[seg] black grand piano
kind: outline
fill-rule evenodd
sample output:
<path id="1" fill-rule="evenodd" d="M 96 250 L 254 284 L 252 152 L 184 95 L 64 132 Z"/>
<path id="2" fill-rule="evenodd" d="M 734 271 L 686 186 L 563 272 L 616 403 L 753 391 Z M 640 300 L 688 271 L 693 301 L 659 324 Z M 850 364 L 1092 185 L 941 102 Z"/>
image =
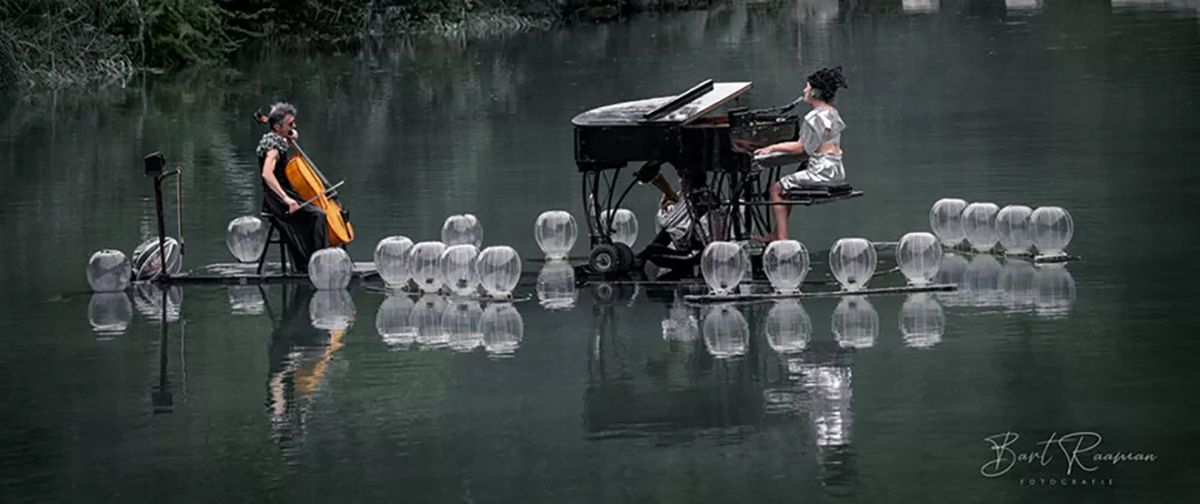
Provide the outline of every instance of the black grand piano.
<path id="1" fill-rule="evenodd" d="M 680 94 L 613 104 L 588 111 L 573 117 L 576 165 L 583 176 L 582 193 L 591 247 L 588 266 L 594 273 L 610 274 L 627 272 L 635 266 L 635 255 L 629 246 L 612 240 L 611 210 L 619 208 L 634 185 L 654 181 L 664 164 L 672 165 L 681 180 L 680 196 L 691 217 L 691 250 L 678 251 L 677 260 L 698 262 L 702 249 L 710 240 L 748 240 L 752 234 L 764 234 L 772 228 L 767 191 L 785 166 L 803 167 L 805 156 L 778 156 L 755 160 L 751 154 L 758 147 L 798 138 L 800 120 L 805 112 L 799 99 L 784 106 L 754 110 L 740 106 L 717 111 L 751 89 L 751 82 L 715 82 L 710 79 Z M 817 204 L 862 195 L 847 185 L 798 194 L 786 204 L 803 205 Z M 641 162 L 617 197 L 622 171 L 635 162 Z"/>

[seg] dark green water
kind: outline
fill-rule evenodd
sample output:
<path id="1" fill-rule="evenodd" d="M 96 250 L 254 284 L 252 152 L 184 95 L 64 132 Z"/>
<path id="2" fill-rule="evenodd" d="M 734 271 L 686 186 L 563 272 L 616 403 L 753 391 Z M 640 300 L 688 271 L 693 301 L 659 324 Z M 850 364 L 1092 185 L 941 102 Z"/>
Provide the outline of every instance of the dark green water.
<path id="1" fill-rule="evenodd" d="M 726 8 L 477 41 L 411 41 L 351 54 L 242 58 L 232 76 L 197 72 L 120 89 L 10 99 L 0 110 L 0 172 L 10 184 L 0 208 L 0 339 L 0 500 L 13 501 L 249 501 L 582 502 L 861 501 L 1195 501 L 1197 408 L 1192 389 L 1197 341 L 1194 199 L 1200 125 L 1200 21 L 1195 3 L 1049 2 L 1019 9 L 1000 2 L 943 2 L 936 10 L 905 11 L 901 2 L 831 2 Z M 486 244 L 511 244 L 527 257 L 537 256 L 531 223 L 542 210 L 561 208 L 580 215 L 569 118 L 596 105 L 679 92 L 706 78 L 755 82 L 742 104 L 775 105 L 793 100 L 810 70 L 842 64 L 851 87 L 839 96 L 848 177 L 867 197 L 793 214 L 791 233 L 817 251 L 846 235 L 892 242 L 905 232 L 926 229 L 929 206 L 940 197 L 1068 208 L 1077 228 L 1070 250 L 1086 259 L 1067 266 L 1075 295 L 1005 306 L 996 287 L 940 297 L 945 327 L 941 338 L 905 339 L 899 321 L 905 295 L 869 298 L 879 322 L 873 337 L 848 340 L 833 333 L 836 298 L 803 302 L 814 328 L 805 352 L 781 355 L 766 336 L 771 303 L 740 307 L 751 337 L 738 358 L 716 359 L 712 349 L 729 343 L 663 327 L 704 314 L 672 306 L 672 293 L 638 291 L 633 299 L 604 304 L 583 287 L 570 310 L 546 310 L 535 300 L 516 304 L 524 331 L 514 354 L 388 345 L 375 326 L 384 295 L 355 287 L 349 293 L 356 317 L 347 331 L 314 328 L 308 292 L 271 286 L 260 309 L 232 306 L 231 297 L 262 295 L 220 287 L 187 287 L 164 341 L 153 307 L 135 295 L 132 322 L 120 336 L 101 336 L 91 330 L 84 264 L 94 249 L 133 247 L 152 232 L 155 211 L 140 157 L 156 149 L 184 168 L 187 266 L 228 261 L 224 225 L 260 206 L 250 111 L 283 98 L 296 104 L 306 150 L 343 188 L 359 237 L 348 249 L 356 260 L 368 260 L 377 239 L 394 234 L 434 240 L 446 215 L 469 211 L 481 216 Z M 980 475 L 994 455 L 984 437 L 1010 430 L 1022 436 L 1012 448 L 1030 453 L 1052 433 L 1095 432 L 1104 437 L 1098 452 L 1154 453 L 1158 460 L 1072 468 L 1104 485 L 1060 485 L 1069 464 L 1060 452 L 1047 465 L 1019 463 L 999 478 Z M 647 242 L 655 196 L 646 188 L 632 197 Z M 522 292 L 530 295 L 539 264 L 528 262 Z"/>

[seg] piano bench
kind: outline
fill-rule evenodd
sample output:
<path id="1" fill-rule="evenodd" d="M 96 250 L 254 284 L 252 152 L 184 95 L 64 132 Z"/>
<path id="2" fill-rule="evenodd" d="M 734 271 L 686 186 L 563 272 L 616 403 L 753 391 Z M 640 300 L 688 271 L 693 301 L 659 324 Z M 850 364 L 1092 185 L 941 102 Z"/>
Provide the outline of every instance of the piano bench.
<path id="1" fill-rule="evenodd" d="M 800 188 L 784 192 L 783 196 L 785 201 L 779 204 L 790 205 L 799 205 L 808 206 L 835 202 L 862 196 L 864 192 L 853 189 L 848 183 L 832 186 L 816 186 Z"/>

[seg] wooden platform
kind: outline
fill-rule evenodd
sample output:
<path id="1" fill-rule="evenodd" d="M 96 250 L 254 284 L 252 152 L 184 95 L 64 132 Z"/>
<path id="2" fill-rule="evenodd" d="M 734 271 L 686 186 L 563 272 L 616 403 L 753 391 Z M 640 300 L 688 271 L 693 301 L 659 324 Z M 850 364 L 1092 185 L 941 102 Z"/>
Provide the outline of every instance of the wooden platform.
<path id="1" fill-rule="evenodd" d="M 907 286 L 872 288 L 863 289 L 858 291 L 843 291 L 803 292 L 794 294 L 764 293 L 735 294 L 723 296 L 709 294 L 684 296 L 684 300 L 689 303 L 700 304 L 751 301 L 762 301 L 782 299 L 797 299 L 827 297 L 856 296 L 944 291 L 954 291 L 959 287 L 955 284 L 932 284 L 923 286 Z"/>
<path id="2" fill-rule="evenodd" d="M 163 283 L 174 284 L 244 284 L 275 283 L 295 281 L 309 281 L 308 275 L 292 272 L 284 273 L 278 263 L 268 263 L 261 274 L 256 272 L 257 265 L 252 263 L 219 263 L 209 265 L 162 279 Z M 373 262 L 355 262 L 353 277 L 359 279 L 373 276 L 378 273 Z"/>

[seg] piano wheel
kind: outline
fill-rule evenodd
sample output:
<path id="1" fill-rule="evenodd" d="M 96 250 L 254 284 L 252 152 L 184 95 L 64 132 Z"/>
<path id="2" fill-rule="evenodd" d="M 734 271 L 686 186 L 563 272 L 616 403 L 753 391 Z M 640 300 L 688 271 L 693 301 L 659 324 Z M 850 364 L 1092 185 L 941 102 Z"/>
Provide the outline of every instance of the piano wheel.
<path id="1" fill-rule="evenodd" d="M 610 274 L 615 273 L 621 270 L 621 254 L 613 244 L 602 244 L 594 247 L 589 256 L 589 266 L 594 272 L 602 274 Z"/>
<path id="2" fill-rule="evenodd" d="M 624 272 L 632 270 L 634 266 L 635 255 L 631 247 L 623 243 L 613 243 L 614 246 L 619 254 L 620 264 L 619 271 Z"/>

